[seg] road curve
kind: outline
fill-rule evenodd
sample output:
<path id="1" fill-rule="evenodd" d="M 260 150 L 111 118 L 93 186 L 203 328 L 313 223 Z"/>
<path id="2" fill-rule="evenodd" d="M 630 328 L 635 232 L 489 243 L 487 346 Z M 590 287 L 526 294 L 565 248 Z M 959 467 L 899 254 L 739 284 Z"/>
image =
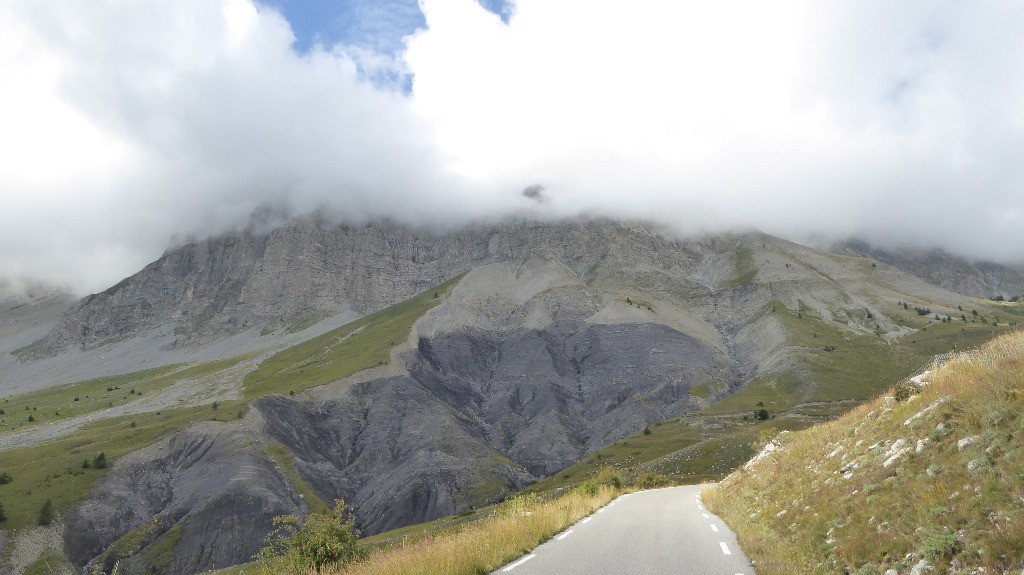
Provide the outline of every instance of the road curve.
<path id="1" fill-rule="evenodd" d="M 632 493 L 619 498 L 589 517 L 572 526 L 528 554 L 495 571 L 494 575 L 751 575 L 755 573 L 732 532 L 719 518 L 706 510 L 700 500 L 700 491 L 708 485 L 693 485 Z"/>

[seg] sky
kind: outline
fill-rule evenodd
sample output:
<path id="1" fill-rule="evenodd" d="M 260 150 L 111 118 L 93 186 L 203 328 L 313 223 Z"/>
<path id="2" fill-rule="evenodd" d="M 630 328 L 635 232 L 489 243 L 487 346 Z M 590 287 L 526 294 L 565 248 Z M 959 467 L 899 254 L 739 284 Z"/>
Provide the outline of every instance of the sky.
<path id="1" fill-rule="evenodd" d="M 84 294 L 109 287 L 183 241 L 242 227 L 261 206 L 297 215 L 322 208 L 354 222 L 381 216 L 430 226 L 451 226 L 509 214 L 596 215 L 650 219 L 692 234 L 753 228 L 799 241 L 861 237 L 881 246 L 938 247 L 970 257 L 1018 264 L 1024 257 L 1024 4 L 1010 0 L 815 1 L 811 0 L 632 1 L 574 0 L 131 0 L 6 0 L 0 4 L 0 279 L 61 282 Z"/>

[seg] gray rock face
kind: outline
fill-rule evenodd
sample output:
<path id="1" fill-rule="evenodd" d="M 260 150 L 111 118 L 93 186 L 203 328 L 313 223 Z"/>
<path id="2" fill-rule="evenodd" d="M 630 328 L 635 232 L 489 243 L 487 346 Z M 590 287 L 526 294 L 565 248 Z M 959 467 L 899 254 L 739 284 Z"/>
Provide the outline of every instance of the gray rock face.
<path id="1" fill-rule="evenodd" d="M 124 573 L 140 573 L 152 567 L 161 573 L 195 573 L 217 565 L 222 566 L 247 561 L 262 547 L 262 536 L 271 530 L 273 516 L 304 513 L 307 508 L 282 474 L 260 451 L 251 434 L 235 425 L 202 424 L 120 460 L 87 500 L 75 508 L 67 519 L 64 549 L 72 563 L 83 565 L 92 561 L 104 563 L 106 572 L 120 559 Z M 133 535 L 117 544 L 129 532 Z"/>
<path id="2" fill-rule="evenodd" d="M 608 326 L 583 326 L 567 334 L 537 331 L 473 332 L 446 335 L 435 339 L 420 339 L 417 362 L 412 366 L 412 378 L 461 404 L 483 424 L 482 430 L 492 446 L 541 477 L 569 466 L 602 446 L 636 432 L 648 424 L 683 414 L 691 408 L 689 390 L 727 370 L 727 361 L 699 341 L 659 324 L 627 324 Z"/>
<path id="3" fill-rule="evenodd" d="M 77 565 L 98 561 L 111 565 L 120 558 L 127 573 L 141 573 L 155 565 L 160 572 L 189 573 L 249 560 L 270 529 L 274 515 L 308 511 L 295 489 L 260 450 L 270 440 L 284 445 L 293 455 L 301 478 L 325 503 L 341 497 L 354 506 L 361 527 L 367 535 L 449 515 L 468 507 L 490 502 L 541 477 L 568 466 L 602 446 L 691 408 L 688 390 L 723 369 L 724 360 L 695 339 L 658 324 L 588 325 L 581 322 L 567 334 L 530 330 L 491 332 L 472 330 L 421 340 L 404 358 L 410 375 L 355 384 L 337 383 L 320 390 L 315 398 L 265 397 L 252 403 L 261 423 L 211 424 L 197 427 L 120 461 L 88 501 L 78 506 L 69 521 L 65 550 Z M 139 542 L 131 547 L 114 544 L 129 532 Z"/>
<path id="4" fill-rule="evenodd" d="M 138 273 L 102 292 L 83 298 L 41 342 L 19 352 L 24 362 L 55 355 L 69 348 L 86 349 L 140 335 L 170 321 L 179 335 L 177 345 L 195 345 L 252 327 L 272 326 L 318 319 L 349 309 L 362 313 L 374 312 L 431 288 L 475 266 L 490 262 L 527 258 L 532 254 L 560 260 L 582 273 L 608 255 L 624 256 L 623 248 L 651 255 L 650 250 L 677 244 L 651 228 L 600 221 L 550 223 L 518 222 L 468 227 L 440 234 L 382 221 L 358 226 L 329 224 L 309 217 L 263 234 L 252 230 L 202 240 L 170 251 Z"/>

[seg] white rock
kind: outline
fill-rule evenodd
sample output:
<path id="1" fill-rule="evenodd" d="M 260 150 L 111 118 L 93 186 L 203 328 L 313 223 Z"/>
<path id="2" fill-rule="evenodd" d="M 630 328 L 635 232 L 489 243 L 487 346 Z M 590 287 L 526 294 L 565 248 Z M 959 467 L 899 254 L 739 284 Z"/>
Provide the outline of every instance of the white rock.
<path id="1" fill-rule="evenodd" d="M 744 465 L 744 469 L 750 469 L 756 466 L 761 461 L 768 457 L 782 445 L 773 440 L 768 442 L 760 452 Z"/>
<path id="2" fill-rule="evenodd" d="M 905 454 L 910 451 L 911 447 L 905 447 L 898 451 L 888 458 L 883 462 L 883 467 L 887 468 L 894 464 L 897 460 Z"/>
<path id="3" fill-rule="evenodd" d="M 980 439 L 980 435 L 975 435 L 973 436 L 965 437 L 957 442 L 957 446 L 959 450 L 962 450 L 976 442 Z"/>
<path id="4" fill-rule="evenodd" d="M 910 575 L 922 575 L 926 572 L 932 570 L 932 567 L 929 562 L 925 559 L 921 559 L 910 571 Z"/>
<path id="5" fill-rule="evenodd" d="M 888 458 L 899 452 L 905 448 L 909 445 L 909 440 L 904 438 L 896 441 L 890 446 L 888 450 L 884 455 L 884 457 Z"/>
<path id="6" fill-rule="evenodd" d="M 915 452 L 920 453 L 929 445 L 931 441 L 929 438 L 925 438 L 917 441 Z"/>
<path id="7" fill-rule="evenodd" d="M 927 370 L 913 377 L 909 380 L 919 388 L 923 388 L 929 384 L 928 377 L 931 373 L 931 370 Z"/>
<path id="8" fill-rule="evenodd" d="M 909 426 L 918 421 L 925 415 L 939 406 L 949 400 L 946 396 L 933 402 L 923 409 L 909 418 L 904 422 L 904 426 Z"/>

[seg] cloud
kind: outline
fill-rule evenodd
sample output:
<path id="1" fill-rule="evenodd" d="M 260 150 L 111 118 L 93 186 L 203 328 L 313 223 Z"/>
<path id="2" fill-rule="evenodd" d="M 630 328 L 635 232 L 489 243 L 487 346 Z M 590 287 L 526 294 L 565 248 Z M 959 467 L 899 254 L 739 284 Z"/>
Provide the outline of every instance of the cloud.
<path id="1" fill-rule="evenodd" d="M 756 2 L 737 0 L 709 3 L 642 0 L 625 4 L 520 0 L 508 27 L 466 2 L 424 1 L 428 29 L 412 38 L 407 55 L 414 73 L 414 104 L 429 121 L 456 169 L 469 178 L 517 180 L 524 173 L 542 183 L 564 207 L 585 206 L 614 213 L 669 217 L 684 227 L 750 225 L 785 235 L 823 233 L 880 235 L 891 241 L 943 243 L 959 252 L 998 258 L 1024 257 L 1024 236 L 1013 232 L 1021 225 L 1022 171 L 1012 158 L 1022 152 L 1021 100 L 1024 72 L 1011 55 L 1024 50 L 1024 38 L 1016 31 L 1022 9 L 995 2 L 978 5 L 867 2 L 825 7 L 813 1 Z"/>
<path id="2" fill-rule="evenodd" d="M 404 51 L 383 54 L 371 45 L 324 45 L 296 54 L 292 29 L 280 13 L 247 0 L 109 1 L 13 0 L 0 6 L 0 155 L 0 277 L 28 276 L 72 283 L 80 290 L 100 290 L 156 258 L 173 236 L 202 235 L 242 225 L 258 206 L 270 204 L 298 212 L 325 206 L 359 219 L 380 215 L 447 225 L 536 204 L 520 194 L 526 185 L 542 185 L 549 214 L 599 213 L 661 219 L 691 232 L 751 226 L 789 237 L 860 235 L 891 244 L 936 245 L 967 255 L 1009 261 L 1024 260 L 1024 166 L 1024 70 L 1014 56 L 1024 52 L 1023 7 L 1000 1 L 819 4 L 810 0 L 628 3 L 520 0 L 498 17 L 473 0 L 422 0 L 427 27 L 406 38 Z M 411 92 L 378 80 L 413 74 Z"/>

